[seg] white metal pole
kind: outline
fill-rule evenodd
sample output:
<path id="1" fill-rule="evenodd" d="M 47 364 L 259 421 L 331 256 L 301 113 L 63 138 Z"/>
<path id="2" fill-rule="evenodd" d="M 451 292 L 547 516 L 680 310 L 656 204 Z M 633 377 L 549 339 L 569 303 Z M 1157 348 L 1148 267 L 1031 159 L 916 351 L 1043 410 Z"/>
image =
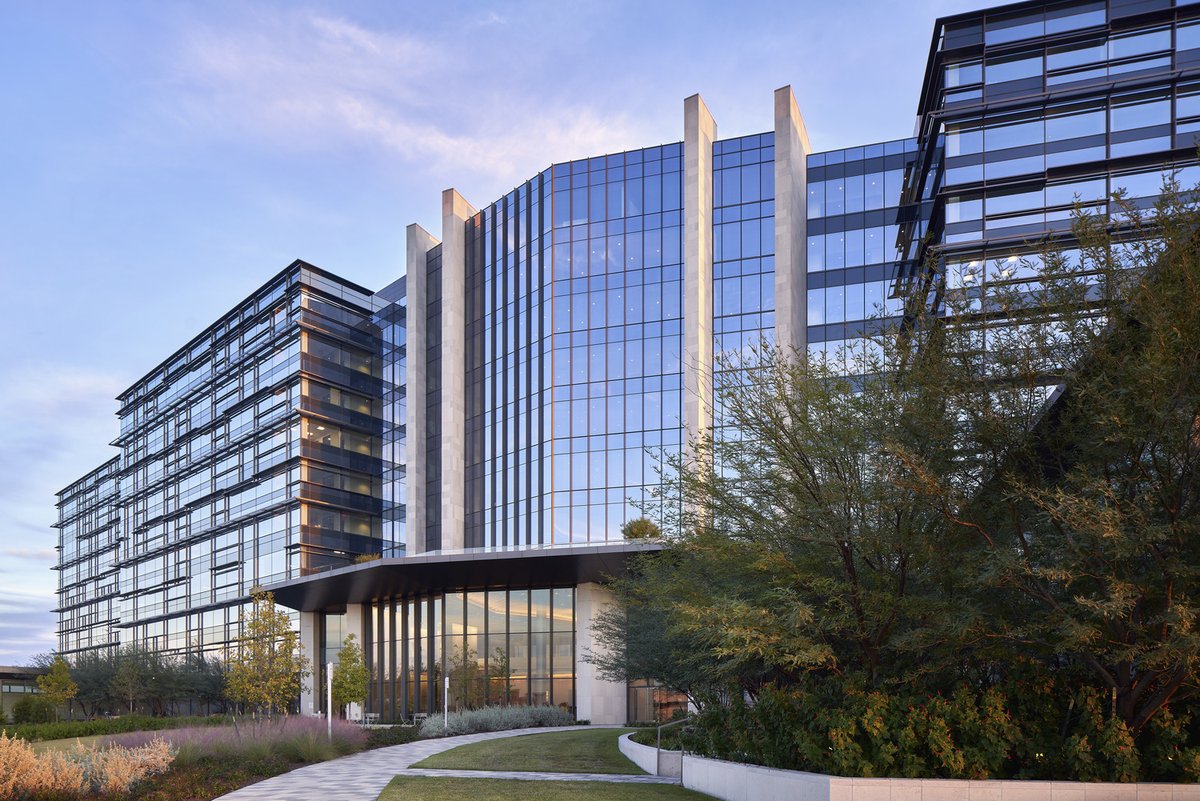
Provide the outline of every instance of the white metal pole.
<path id="1" fill-rule="evenodd" d="M 447 673 L 444 678 L 444 726 L 448 725 L 448 700 L 450 681 L 449 674 Z"/>
<path id="2" fill-rule="evenodd" d="M 333 710 L 332 701 L 332 682 L 333 662 L 328 662 L 327 667 L 327 730 L 328 738 L 332 741 L 332 714 Z"/>

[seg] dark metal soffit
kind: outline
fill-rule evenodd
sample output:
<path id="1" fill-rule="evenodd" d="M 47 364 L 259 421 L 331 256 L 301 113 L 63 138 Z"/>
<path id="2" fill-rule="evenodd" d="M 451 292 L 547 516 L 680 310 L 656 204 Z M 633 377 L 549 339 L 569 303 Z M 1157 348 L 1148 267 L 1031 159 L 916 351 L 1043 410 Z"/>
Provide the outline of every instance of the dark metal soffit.
<path id="1" fill-rule="evenodd" d="M 301 611 L 313 611 L 376 600 L 424 593 L 495 587 L 563 586 L 592 581 L 603 581 L 624 572 L 628 560 L 636 554 L 660 551 L 664 546 L 657 542 L 620 542 L 581 546 L 546 546 L 504 550 L 474 549 L 430 553 L 371 561 L 268 586 L 278 604 Z"/>

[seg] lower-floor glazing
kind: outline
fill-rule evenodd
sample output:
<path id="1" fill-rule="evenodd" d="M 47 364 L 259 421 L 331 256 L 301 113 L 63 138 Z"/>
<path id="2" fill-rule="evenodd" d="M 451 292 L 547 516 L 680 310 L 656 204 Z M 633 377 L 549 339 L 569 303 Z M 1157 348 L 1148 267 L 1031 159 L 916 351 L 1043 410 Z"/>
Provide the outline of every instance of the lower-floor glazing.
<path id="1" fill-rule="evenodd" d="M 575 710 L 575 589 L 571 587 L 541 587 L 457 591 L 381 600 L 363 606 L 363 652 L 372 677 L 366 710 L 385 720 L 396 720 L 424 714 L 497 705 L 553 705 L 569 711 Z M 325 614 L 322 640 L 329 651 L 339 646 L 347 630 L 344 615 Z"/>

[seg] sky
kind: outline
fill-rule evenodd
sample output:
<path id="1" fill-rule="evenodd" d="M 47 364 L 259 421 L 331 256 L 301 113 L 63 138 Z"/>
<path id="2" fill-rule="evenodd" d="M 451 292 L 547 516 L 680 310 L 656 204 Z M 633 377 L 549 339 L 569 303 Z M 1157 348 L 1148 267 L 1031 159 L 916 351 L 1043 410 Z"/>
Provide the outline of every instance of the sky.
<path id="1" fill-rule="evenodd" d="M 414 221 L 438 235 L 441 191 L 452 186 L 480 208 L 552 163 L 682 139 L 683 98 L 700 92 L 725 138 L 771 129 L 773 89 L 791 83 L 815 150 L 833 149 L 910 136 L 934 18 L 982 6 L 983 0 L 722 2 L 622 0 L 512 3 L 302 2 L 59 2 L 55 0 L 0 0 L 0 279 L 3 290 L 0 361 L 0 664 L 21 664 L 55 646 L 54 494 L 115 454 L 117 395 L 291 261 L 301 258 L 375 290 L 402 274 L 405 226 Z"/>

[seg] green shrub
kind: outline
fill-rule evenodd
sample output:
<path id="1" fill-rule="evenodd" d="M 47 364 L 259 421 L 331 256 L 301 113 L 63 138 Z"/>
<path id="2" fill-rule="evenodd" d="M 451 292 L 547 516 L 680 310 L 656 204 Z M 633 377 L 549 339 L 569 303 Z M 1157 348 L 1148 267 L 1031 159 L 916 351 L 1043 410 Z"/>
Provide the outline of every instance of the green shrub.
<path id="1" fill-rule="evenodd" d="M 442 716 L 432 716 L 425 719 L 420 728 L 420 737 L 425 738 L 534 727 L 567 726 L 574 724 L 576 718 L 568 712 L 553 706 L 497 706 L 450 713 L 444 724 Z"/>
<path id="2" fill-rule="evenodd" d="M 55 718 L 55 709 L 49 701 L 37 695 L 27 695 L 16 702 L 13 706 L 12 713 L 13 723 L 18 725 L 25 724 L 41 724 L 53 722 Z M 21 737 L 19 728 L 16 736 Z"/>
<path id="3" fill-rule="evenodd" d="M 690 724 L 663 729 L 661 736 L 661 747 L 665 750 L 671 750 L 676 751 L 681 749 L 685 743 L 690 743 L 692 730 Z M 639 726 L 630 738 L 635 742 L 653 747 L 659 746 L 659 736 L 656 726 Z"/>
<path id="4" fill-rule="evenodd" d="M 1025 778 L 1111 782 L 1200 780 L 1200 748 L 1188 746 L 1195 741 L 1190 715 L 1161 714 L 1137 740 L 1119 717 L 1112 714 L 1103 693 L 1062 679 L 1040 687 L 1019 686 L 978 691 L 963 684 L 948 695 L 923 696 L 910 692 L 867 691 L 836 680 L 814 680 L 802 688 L 764 688 L 750 704 L 734 693 L 730 705 L 708 705 L 682 738 L 687 749 L 721 759 L 845 776 L 972 779 Z M 654 744 L 653 728 L 635 737 L 639 742 Z"/>
<path id="5" fill-rule="evenodd" d="M 419 727 L 415 726 L 396 725 L 387 727 L 372 728 L 367 730 L 367 748 L 376 748 L 404 744 L 414 741 L 419 738 Z"/>
<path id="6" fill-rule="evenodd" d="M 1142 750 L 1142 761 L 1145 766 L 1156 766 L 1155 780 L 1166 782 L 1185 782 L 1194 783 L 1200 781 L 1200 747 L 1189 746 L 1189 739 L 1194 743 L 1193 716 L 1186 712 L 1174 713 L 1170 707 L 1161 710 L 1149 723 L 1150 735 Z"/>
<path id="7" fill-rule="evenodd" d="M 227 716 L 189 717 L 152 717 L 141 715 L 127 715 L 116 718 L 109 718 L 86 721 L 32 722 L 17 726 L 12 730 L 13 735 L 31 742 L 49 740 L 86 737 L 199 726 L 226 725 L 231 719 Z M 48 720 L 53 720 L 53 709 Z"/>

